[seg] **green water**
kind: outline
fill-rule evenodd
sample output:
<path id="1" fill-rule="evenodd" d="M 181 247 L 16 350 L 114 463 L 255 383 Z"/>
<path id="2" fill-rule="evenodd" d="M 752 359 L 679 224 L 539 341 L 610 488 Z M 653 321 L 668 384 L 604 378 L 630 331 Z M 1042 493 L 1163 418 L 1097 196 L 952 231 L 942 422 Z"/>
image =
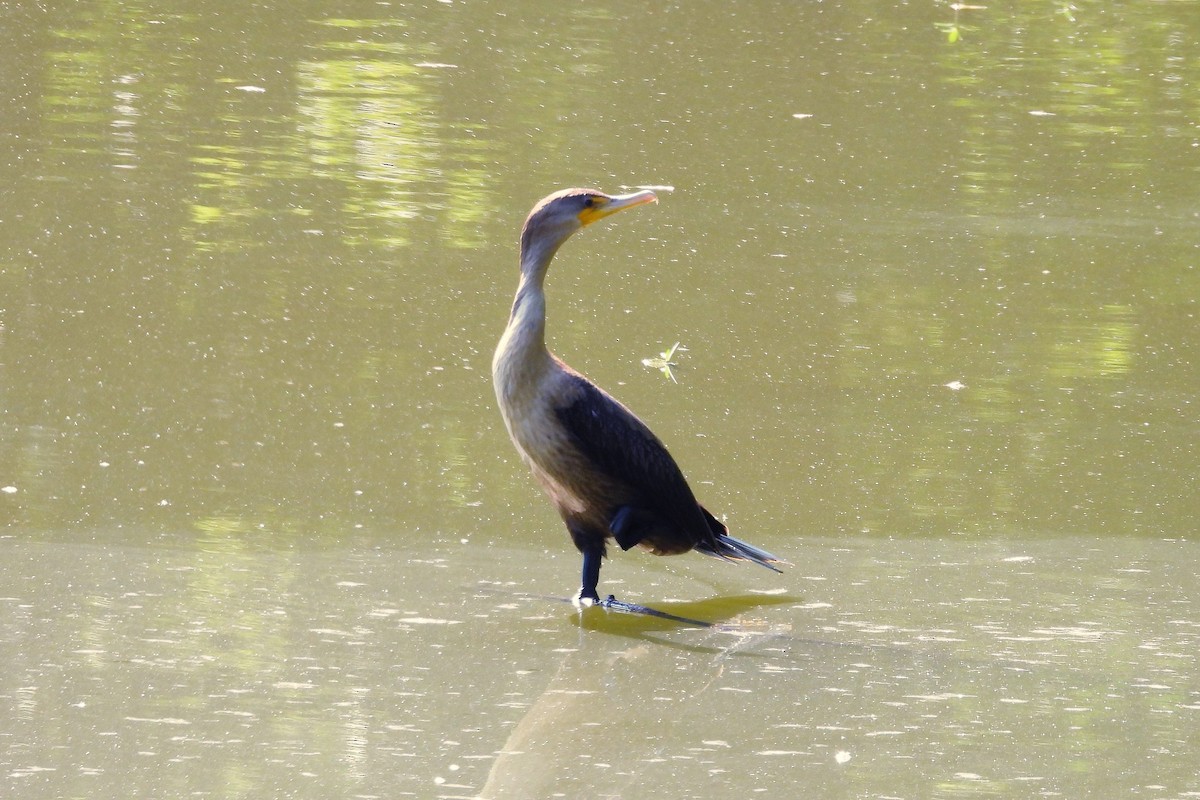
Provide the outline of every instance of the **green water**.
<path id="1" fill-rule="evenodd" d="M 1200 246 L 1200 6 L 1195 2 L 959 8 L 937 3 L 856 9 L 823 3 L 543 4 L 529 2 L 217 4 L 78 2 L 4 8 L 6 121 L 0 136 L 0 786 L 3 797 L 734 797 L 1189 797 L 1200 791 L 1200 709 L 1196 371 Z M 577 590 L 578 555 L 505 437 L 487 369 L 516 285 L 516 232 L 537 198 L 568 185 L 659 187 L 659 202 L 589 229 L 563 247 L 548 278 L 551 347 L 639 413 L 671 448 L 700 498 L 740 536 L 791 561 L 784 575 L 700 558 L 616 554 L 604 568 L 602 590 L 726 625 L 701 631 L 597 612 L 581 620 L 560 598 Z M 642 363 L 679 343 L 671 378 Z"/>

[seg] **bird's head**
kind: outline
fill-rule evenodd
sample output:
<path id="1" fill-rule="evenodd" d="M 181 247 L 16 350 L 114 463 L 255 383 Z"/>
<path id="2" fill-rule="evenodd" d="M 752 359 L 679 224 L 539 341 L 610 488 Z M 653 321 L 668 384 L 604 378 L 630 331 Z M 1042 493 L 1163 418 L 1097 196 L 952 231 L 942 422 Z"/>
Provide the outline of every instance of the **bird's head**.
<path id="1" fill-rule="evenodd" d="M 656 195 L 648 190 L 622 195 L 609 195 L 597 190 L 576 188 L 556 192 L 539 201 L 526 219 L 521 238 L 522 265 L 529 261 L 544 266 L 567 238 L 585 226 L 626 209 L 657 201 Z"/>

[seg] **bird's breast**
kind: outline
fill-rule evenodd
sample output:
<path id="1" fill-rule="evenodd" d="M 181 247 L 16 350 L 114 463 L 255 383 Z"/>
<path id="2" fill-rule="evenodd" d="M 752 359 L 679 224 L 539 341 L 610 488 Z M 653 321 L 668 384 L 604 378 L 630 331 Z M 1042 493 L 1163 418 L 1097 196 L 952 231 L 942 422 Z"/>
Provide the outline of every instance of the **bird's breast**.
<path id="1" fill-rule="evenodd" d="M 537 480 L 561 511 L 580 514 L 588 506 L 584 494 L 587 471 L 569 437 L 558 421 L 552 407 L 544 404 L 527 416 L 512 420 L 509 430 L 514 443 Z"/>
<path id="2" fill-rule="evenodd" d="M 579 514 L 588 506 L 589 468 L 556 411 L 557 406 L 564 401 L 565 377 L 551 364 L 549 368 L 533 374 L 527 372 L 514 376 L 508 372 L 503 359 L 498 359 L 494 373 L 497 397 L 507 430 L 520 455 L 554 503 L 565 513 Z"/>

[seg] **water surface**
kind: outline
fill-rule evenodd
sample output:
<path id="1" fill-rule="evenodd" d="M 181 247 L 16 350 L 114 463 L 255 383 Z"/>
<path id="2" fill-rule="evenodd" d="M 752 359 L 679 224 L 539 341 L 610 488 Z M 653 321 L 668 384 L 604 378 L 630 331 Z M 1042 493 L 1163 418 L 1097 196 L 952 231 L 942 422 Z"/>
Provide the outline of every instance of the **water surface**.
<path id="1" fill-rule="evenodd" d="M 4 797 L 314 797 L 743 796 L 896 797 L 1195 796 L 1198 750 L 1196 326 L 1200 241 L 1196 2 L 965 9 L 937 3 L 860 9 L 763 1 L 642 7 L 498 3 L 217 5 L 111 2 L 28 5 L 8 10 L 0 234 L 0 784 Z M 722 624 L 705 630 L 570 609 L 579 558 L 509 445 L 494 405 L 488 366 L 516 284 L 516 231 L 538 197 L 578 185 L 663 187 L 659 202 L 586 231 L 563 248 L 548 278 L 551 346 L 642 415 L 670 446 L 701 498 L 740 536 L 793 562 L 784 575 L 700 558 L 619 554 L 604 567 L 602 590 Z M 641 363 L 680 342 L 671 379 Z"/>

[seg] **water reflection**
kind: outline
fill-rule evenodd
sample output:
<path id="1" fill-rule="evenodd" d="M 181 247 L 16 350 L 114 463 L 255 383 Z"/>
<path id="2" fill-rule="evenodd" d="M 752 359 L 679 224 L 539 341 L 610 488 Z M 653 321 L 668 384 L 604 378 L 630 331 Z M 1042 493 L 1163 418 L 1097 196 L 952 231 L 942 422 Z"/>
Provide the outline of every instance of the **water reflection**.
<path id="1" fill-rule="evenodd" d="M 1127 373 L 1133 368 L 1136 351 L 1135 344 L 1137 332 L 1134 311 L 1129 305 L 1105 305 L 1094 319 L 1090 319 L 1081 329 L 1065 318 L 1069 312 L 1065 308 L 1058 338 L 1054 345 L 1052 374 L 1062 378 L 1093 379 L 1119 376 Z"/>
<path id="2" fill-rule="evenodd" d="M 1035 199 L 1047 173 L 1053 176 L 1051 193 L 1124 194 L 1140 189 L 1167 199 L 1173 195 L 1168 185 L 1146 186 L 1138 178 L 1148 159 L 1166 158 L 1181 166 L 1193 144 L 1173 119 L 1189 104 L 1178 104 L 1179 35 L 1161 34 L 1186 28 L 1184 7 L 1174 7 L 1163 17 L 1143 17 L 1141 8 L 1120 31 L 1107 24 L 1103 14 L 1084 13 L 1048 18 L 1041 9 L 1013 10 L 1003 21 L 984 8 L 969 13 L 978 26 L 958 45 L 936 51 L 940 81 L 947 87 L 955 117 L 946 121 L 962 130 L 960 173 L 965 207 L 985 211 L 1004 201 L 1020 203 Z M 1150 139 L 1167 149 L 1151 155 L 1143 146 Z M 1000 161 L 1015 166 L 1010 170 L 994 169 Z"/>

